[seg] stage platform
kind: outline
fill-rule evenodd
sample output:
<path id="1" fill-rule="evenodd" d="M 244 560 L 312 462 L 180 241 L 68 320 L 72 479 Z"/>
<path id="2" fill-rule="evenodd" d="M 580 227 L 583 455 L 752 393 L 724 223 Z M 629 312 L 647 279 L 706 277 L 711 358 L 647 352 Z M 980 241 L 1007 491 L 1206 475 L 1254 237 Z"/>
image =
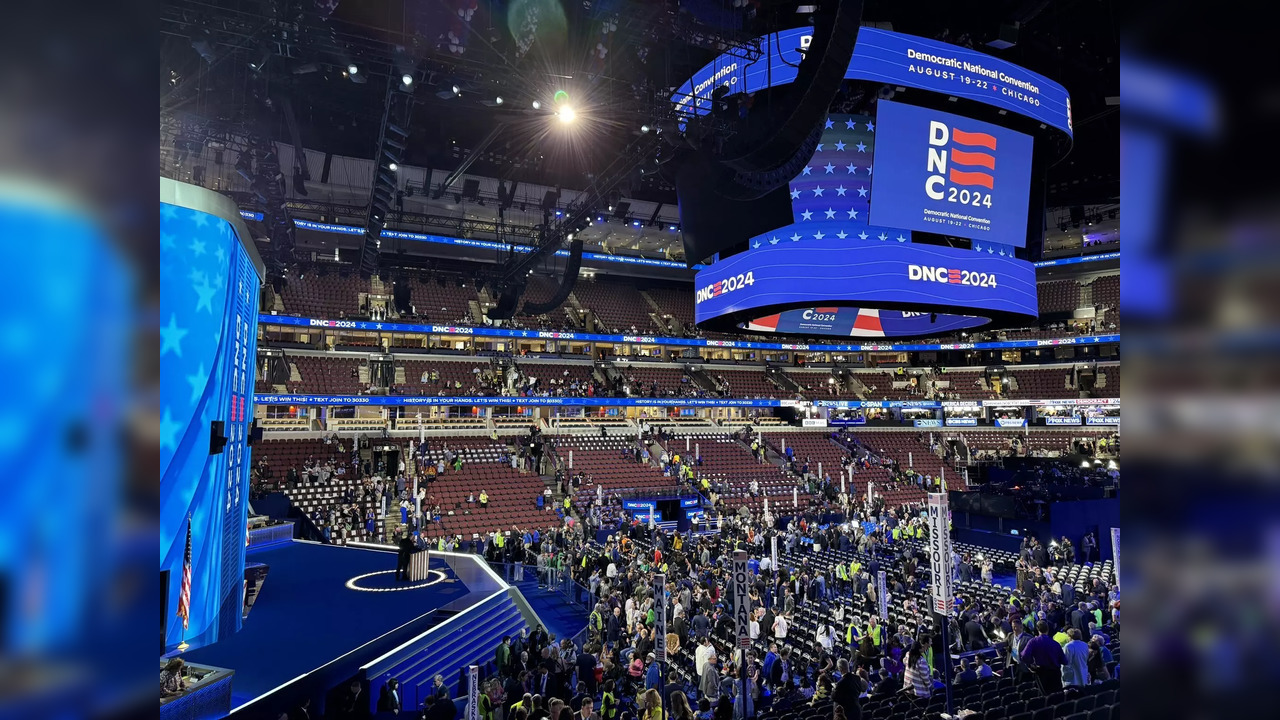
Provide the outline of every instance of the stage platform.
<path id="1" fill-rule="evenodd" d="M 428 580 L 418 583 L 394 582 L 395 553 L 294 541 L 248 553 L 247 561 L 267 564 L 271 568 L 259 595 L 241 631 L 213 645 L 189 651 L 183 656 L 190 662 L 233 669 L 232 709 L 238 709 L 297 681 L 313 685 L 336 682 L 359 671 L 360 666 L 437 625 L 493 593 L 502 583 L 469 558 L 432 556 Z M 281 695 L 296 695 L 303 688 L 290 688 Z"/>

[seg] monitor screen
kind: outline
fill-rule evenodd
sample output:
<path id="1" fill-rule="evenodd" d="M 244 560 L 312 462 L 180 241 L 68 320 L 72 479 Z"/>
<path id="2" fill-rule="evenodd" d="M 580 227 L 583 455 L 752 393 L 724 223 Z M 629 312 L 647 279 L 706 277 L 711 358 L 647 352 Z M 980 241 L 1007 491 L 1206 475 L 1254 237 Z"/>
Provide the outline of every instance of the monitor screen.
<path id="1" fill-rule="evenodd" d="M 1033 142 L 1031 137 L 999 126 L 932 109 L 883 100 L 878 103 L 875 155 L 877 160 L 872 178 L 869 218 L 872 225 L 921 231 L 1025 248 Z"/>

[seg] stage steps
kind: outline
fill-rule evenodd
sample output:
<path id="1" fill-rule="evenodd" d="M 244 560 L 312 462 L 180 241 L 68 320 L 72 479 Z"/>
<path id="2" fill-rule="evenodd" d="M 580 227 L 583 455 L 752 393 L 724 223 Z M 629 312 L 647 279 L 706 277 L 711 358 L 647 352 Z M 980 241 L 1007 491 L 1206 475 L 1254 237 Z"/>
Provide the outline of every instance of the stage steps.
<path id="1" fill-rule="evenodd" d="M 495 649 L 505 635 L 514 635 L 527 626 L 525 616 L 505 591 L 487 599 L 477 608 L 455 616 L 428 632 L 422 640 L 375 667 L 368 668 L 372 696 L 377 697 L 383 684 L 392 676 L 401 682 L 405 708 L 420 708 L 422 702 L 431 692 L 435 675 L 442 674 L 453 697 L 465 696 L 466 687 L 459 687 L 459 670 L 471 664 L 483 666 L 492 661 Z"/>

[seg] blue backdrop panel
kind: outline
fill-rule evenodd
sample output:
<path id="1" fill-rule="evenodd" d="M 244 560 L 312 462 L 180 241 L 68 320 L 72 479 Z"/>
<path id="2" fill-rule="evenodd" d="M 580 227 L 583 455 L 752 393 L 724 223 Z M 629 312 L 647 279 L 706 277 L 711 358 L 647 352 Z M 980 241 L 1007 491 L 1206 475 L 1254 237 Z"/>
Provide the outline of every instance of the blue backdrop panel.
<path id="1" fill-rule="evenodd" d="M 161 203 L 160 248 L 161 399 L 161 491 L 160 568 L 169 572 L 166 642 L 174 645 L 184 638 L 182 623 L 176 614 L 182 576 L 188 517 L 192 528 L 192 595 L 190 625 L 184 636 L 193 646 L 210 643 L 239 629 L 241 620 L 250 452 L 246 442 L 253 409 L 252 392 L 259 279 L 253 262 L 230 222 L 203 211 Z M 210 455 L 211 422 L 222 420 L 228 441 L 222 454 Z"/>

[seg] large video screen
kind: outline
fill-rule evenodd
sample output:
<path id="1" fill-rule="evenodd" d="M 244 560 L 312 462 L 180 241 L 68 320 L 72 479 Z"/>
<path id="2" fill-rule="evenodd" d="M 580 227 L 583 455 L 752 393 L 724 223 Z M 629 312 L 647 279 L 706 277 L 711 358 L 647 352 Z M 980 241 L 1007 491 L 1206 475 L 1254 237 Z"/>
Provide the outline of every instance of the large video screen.
<path id="1" fill-rule="evenodd" d="M 239 630 L 242 621 L 250 459 L 247 436 L 254 417 L 252 401 L 260 278 L 237 228 L 223 216 L 166 202 L 160 203 L 160 443 L 160 572 L 167 572 L 169 606 L 166 611 L 166 646 L 186 641 L 194 648 L 212 643 Z M 191 578 L 188 627 L 184 628 L 177 609 L 189 547 Z M 210 454 L 214 421 L 220 421 L 227 441 L 220 454 Z M 212 193 L 183 185 L 179 198 L 194 201 Z"/>
<path id="2" fill-rule="evenodd" d="M 883 100 L 878 103 L 875 155 L 878 161 L 872 176 L 869 220 L 874 225 L 923 231 L 1018 247 L 1026 246 L 1028 205 L 1033 144 L 1032 137 L 997 126 L 941 111 Z"/>

